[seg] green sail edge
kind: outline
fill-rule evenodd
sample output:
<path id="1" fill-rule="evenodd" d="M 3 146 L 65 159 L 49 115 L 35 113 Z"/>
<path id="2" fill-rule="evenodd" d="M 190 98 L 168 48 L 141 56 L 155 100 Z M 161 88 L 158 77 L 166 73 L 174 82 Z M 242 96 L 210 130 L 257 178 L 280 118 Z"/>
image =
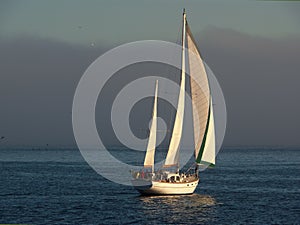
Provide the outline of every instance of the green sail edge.
<path id="1" fill-rule="evenodd" d="M 203 139 L 198 155 L 196 159 L 196 163 L 200 164 L 201 160 L 203 154 L 206 141 L 208 131 L 210 118 L 211 111 L 210 108 L 212 106 L 209 106 L 209 110 L 207 122 L 205 131 Z"/>

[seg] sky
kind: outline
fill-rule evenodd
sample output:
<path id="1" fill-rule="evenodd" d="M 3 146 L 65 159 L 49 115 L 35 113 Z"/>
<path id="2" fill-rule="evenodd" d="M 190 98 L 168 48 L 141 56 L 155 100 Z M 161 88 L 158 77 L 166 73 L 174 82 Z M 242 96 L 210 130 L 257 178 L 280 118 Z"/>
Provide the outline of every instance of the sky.
<path id="1" fill-rule="evenodd" d="M 300 146 L 300 107 L 299 102 L 300 86 L 300 2 L 278 1 L 236 1 L 226 0 L 194 1 L 175 1 L 171 0 L 157 1 L 75 1 L 71 0 L 33 1 L 1 0 L 0 6 L 0 136 L 6 137 L 0 140 L 0 147 L 19 146 L 53 146 L 75 146 L 72 128 L 72 102 L 76 87 L 84 71 L 96 58 L 111 48 L 128 42 L 151 39 L 177 42 L 180 30 L 182 9 L 186 8 L 188 20 L 203 57 L 215 74 L 223 90 L 226 102 L 228 117 L 227 131 L 224 142 L 224 146 Z"/>

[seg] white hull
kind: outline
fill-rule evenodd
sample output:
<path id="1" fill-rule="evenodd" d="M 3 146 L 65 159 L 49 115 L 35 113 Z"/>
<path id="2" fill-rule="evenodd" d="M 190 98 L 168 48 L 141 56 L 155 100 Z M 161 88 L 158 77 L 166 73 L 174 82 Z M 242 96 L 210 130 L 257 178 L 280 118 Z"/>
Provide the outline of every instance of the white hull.
<path id="1" fill-rule="evenodd" d="M 153 181 L 141 179 L 136 179 L 131 181 L 136 190 L 138 190 L 141 194 L 146 195 L 174 195 L 189 194 L 193 194 L 198 184 L 199 180 L 199 179 L 189 182 L 177 182 L 171 183 L 173 182 Z"/>

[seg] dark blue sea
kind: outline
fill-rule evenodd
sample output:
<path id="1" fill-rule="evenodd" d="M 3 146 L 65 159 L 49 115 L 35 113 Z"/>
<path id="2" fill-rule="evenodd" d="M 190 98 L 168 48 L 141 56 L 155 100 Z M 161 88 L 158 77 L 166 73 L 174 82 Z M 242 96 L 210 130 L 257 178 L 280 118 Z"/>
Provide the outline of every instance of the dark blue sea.
<path id="1" fill-rule="evenodd" d="M 197 188 L 195 194 L 186 196 L 152 197 L 141 197 L 132 187 L 119 185 L 105 179 L 96 173 L 81 157 L 79 150 L 37 150 L 24 149 L 20 150 L 0 150 L 0 224 L 300 224 L 300 149 L 259 149 L 244 148 L 246 149 L 222 149 L 217 158 L 217 166 L 200 174 L 201 182 Z"/>

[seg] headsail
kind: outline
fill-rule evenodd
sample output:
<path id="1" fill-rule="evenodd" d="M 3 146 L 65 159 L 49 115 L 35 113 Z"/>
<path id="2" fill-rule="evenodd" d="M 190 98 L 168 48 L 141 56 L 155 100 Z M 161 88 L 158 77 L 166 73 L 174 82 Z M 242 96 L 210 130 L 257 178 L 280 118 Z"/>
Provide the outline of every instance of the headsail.
<path id="1" fill-rule="evenodd" d="M 204 150 L 202 156 L 199 162 L 197 160 L 197 162 L 202 164 L 207 165 L 215 164 L 215 133 L 214 118 L 213 107 L 212 98 L 210 101 L 210 107 L 208 128 L 206 134 L 205 133 Z"/>
<path id="2" fill-rule="evenodd" d="M 203 156 L 207 157 L 208 153 L 203 153 L 208 151 L 208 149 L 204 150 L 206 147 L 206 141 L 208 141 L 207 134 L 208 130 L 214 129 L 214 124 L 211 124 L 211 119 L 213 122 L 213 113 L 210 94 L 210 90 L 206 70 L 202 59 L 191 32 L 189 25 L 187 23 L 187 41 L 189 65 L 191 92 L 193 112 L 194 133 L 195 149 L 195 156 L 197 164 L 202 160 L 204 160 Z M 207 159 L 209 163 L 213 159 L 208 159 Z M 215 149 L 210 149 L 210 151 L 215 151 Z M 214 163 L 214 156 L 212 163 Z M 209 140 L 212 138 L 209 136 Z M 212 139 L 214 140 L 214 136 Z"/>
<path id="3" fill-rule="evenodd" d="M 149 137 L 147 149 L 145 158 L 144 163 L 144 167 L 151 167 L 152 172 L 154 172 L 154 161 L 156 142 L 157 124 L 157 105 L 158 87 L 158 80 L 156 80 L 155 94 L 154 101 L 152 117 L 152 122 L 151 124 Z"/>
<path id="4" fill-rule="evenodd" d="M 184 115 L 185 97 L 185 44 L 186 22 L 186 16 L 184 12 L 183 17 L 183 22 L 182 43 L 182 63 L 181 80 L 179 96 L 178 101 L 177 111 L 174 124 L 172 135 L 169 147 L 167 156 L 165 162 L 164 167 L 177 166 L 178 166 L 179 162 L 179 149 L 182 133 Z"/>

